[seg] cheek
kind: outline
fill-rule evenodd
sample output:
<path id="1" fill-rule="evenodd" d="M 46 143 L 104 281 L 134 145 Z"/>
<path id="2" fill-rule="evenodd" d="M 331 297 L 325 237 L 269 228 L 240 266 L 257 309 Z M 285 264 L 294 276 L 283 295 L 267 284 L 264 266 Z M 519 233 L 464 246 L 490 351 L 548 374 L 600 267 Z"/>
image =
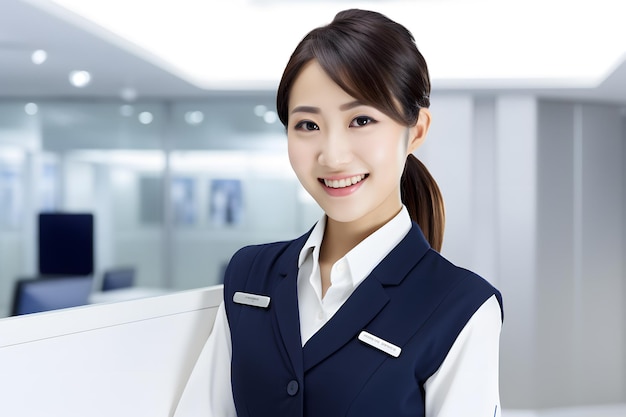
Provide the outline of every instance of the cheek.
<path id="1" fill-rule="evenodd" d="M 301 173 L 305 171 L 309 167 L 310 163 L 310 152 L 303 144 L 292 141 L 288 141 L 288 155 L 291 166 L 294 171 L 299 178 Z"/>
<path id="2" fill-rule="evenodd" d="M 404 138 L 394 139 L 391 137 L 385 140 L 378 140 L 370 142 L 368 146 L 362 148 L 362 158 L 367 158 L 370 164 L 396 171 L 398 169 L 403 170 L 407 154 Z"/>

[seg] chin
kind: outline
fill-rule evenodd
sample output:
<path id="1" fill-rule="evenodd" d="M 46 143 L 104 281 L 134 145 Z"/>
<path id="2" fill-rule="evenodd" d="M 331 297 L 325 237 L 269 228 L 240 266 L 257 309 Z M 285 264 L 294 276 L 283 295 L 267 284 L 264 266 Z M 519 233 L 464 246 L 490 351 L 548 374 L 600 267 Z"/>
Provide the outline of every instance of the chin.
<path id="1" fill-rule="evenodd" d="M 344 223 L 348 223 L 356 221 L 364 217 L 364 213 L 360 211 L 356 210 L 340 209 L 337 208 L 325 209 L 322 206 L 327 217 L 332 220 L 337 222 Z"/>

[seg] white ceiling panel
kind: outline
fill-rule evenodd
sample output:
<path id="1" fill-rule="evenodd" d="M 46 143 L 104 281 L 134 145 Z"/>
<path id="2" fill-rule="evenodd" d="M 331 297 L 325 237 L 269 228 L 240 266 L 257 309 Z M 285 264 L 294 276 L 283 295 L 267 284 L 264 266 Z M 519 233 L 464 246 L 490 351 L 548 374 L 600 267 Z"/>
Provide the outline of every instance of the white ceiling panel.
<path id="1" fill-rule="evenodd" d="M 122 97 L 145 98 L 206 97 L 220 92 L 273 90 L 292 49 L 307 30 L 331 20 L 336 11 L 349 7 L 371 8 L 387 14 L 411 29 L 428 61 L 435 90 L 471 90 L 487 92 L 505 90 L 533 92 L 550 97 L 577 97 L 585 99 L 626 102 L 626 26 L 622 21 L 624 2 L 620 0 L 595 0 L 592 8 L 587 1 L 566 0 L 423 0 L 335 1 L 231 0 L 224 2 L 201 0 L 1 0 L 0 5 L 0 98 Z M 67 74 L 72 70 L 86 70 L 92 73 L 92 83 L 81 89 L 70 86 Z M 32 51 L 45 49 L 49 58 L 40 66 L 31 62 Z"/>

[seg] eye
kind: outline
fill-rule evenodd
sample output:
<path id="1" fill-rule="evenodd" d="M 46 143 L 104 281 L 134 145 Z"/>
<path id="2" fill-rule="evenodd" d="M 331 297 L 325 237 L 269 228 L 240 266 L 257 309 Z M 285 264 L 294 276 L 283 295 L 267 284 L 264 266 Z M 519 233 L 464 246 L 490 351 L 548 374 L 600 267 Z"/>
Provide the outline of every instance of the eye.
<path id="1" fill-rule="evenodd" d="M 299 130 L 310 131 L 319 130 L 319 126 L 315 123 L 311 121 L 306 121 L 306 120 L 298 123 L 293 127 L 297 130 Z"/>
<path id="2" fill-rule="evenodd" d="M 370 117 L 366 116 L 358 116 L 351 121 L 350 126 L 351 127 L 362 127 L 376 122 L 375 120 Z"/>

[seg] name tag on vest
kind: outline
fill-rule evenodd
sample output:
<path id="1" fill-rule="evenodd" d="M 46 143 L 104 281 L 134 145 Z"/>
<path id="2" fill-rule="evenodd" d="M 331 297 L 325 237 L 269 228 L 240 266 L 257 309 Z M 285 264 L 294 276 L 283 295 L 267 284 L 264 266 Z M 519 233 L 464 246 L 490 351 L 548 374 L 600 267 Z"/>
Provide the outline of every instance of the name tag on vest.
<path id="1" fill-rule="evenodd" d="M 266 296 L 248 293 L 242 292 L 235 292 L 233 299 L 234 302 L 240 304 L 263 308 L 267 308 L 270 303 L 270 297 Z"/>
<path id="2" fill-rule="evenodd" d="M 397 357 L 401 354 L 401 348 L 374 335 L 366 331 L 361 331 L 358 337 L 359 340 L 390 355 L 390 356 Z"/>

